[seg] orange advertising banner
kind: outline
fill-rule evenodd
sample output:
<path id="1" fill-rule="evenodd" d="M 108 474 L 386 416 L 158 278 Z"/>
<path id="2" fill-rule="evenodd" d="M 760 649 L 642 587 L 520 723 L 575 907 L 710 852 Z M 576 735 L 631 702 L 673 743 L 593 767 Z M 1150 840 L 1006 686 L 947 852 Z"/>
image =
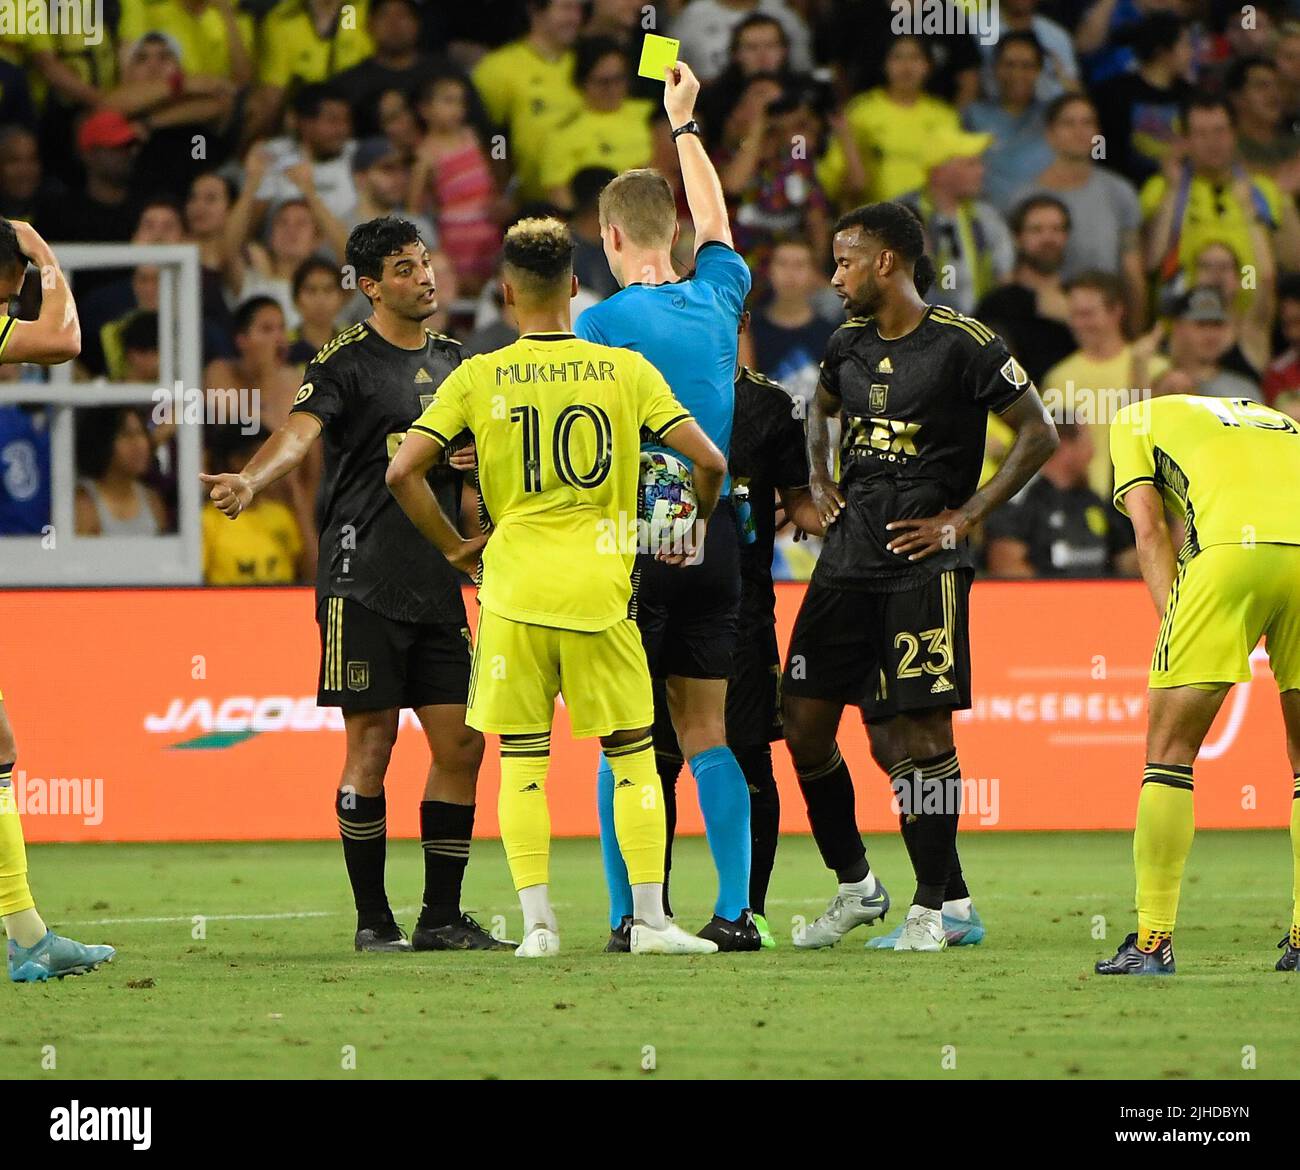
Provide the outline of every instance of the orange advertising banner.
<path id="1" fill-rule="evenodd" d="M 311 590 L 299 589 L 28 591 L 5 593 L 0 679 L 18 744 L 15 791 L 29 842 L 333 838 L 336 832 L 332 798 L 344 758 L 340 712 L 315 705 L 319 645 Z M 957 716 L 956 732 L 965 785 L 964 829 L 1131 829 L 1144 757 L 1147 658 L 1159 624 L 1140 582 L 976 582 L 971 602 L 974 708 Z M 1276 828 L 1289 823 L 1291 786 L 1276 688 L 1261 650 L 1256 652 L 1255 679 L 1234 689 L 1208 739 L 1196 772 L 1197 823 L 1206 828 Z M 594 834 L 596 741 L 573 743 L 559 706 L 548 787 L 556 835 Z M 389 827 L 394 836 L 415 836 L 428 755 L 418 723 L 406 712 L 389 773 Z M 856 783 L 862 828 L 885 832 L 897 826 L 887 782 L 870 758 L 858 714 L 848 711 L 840 742 Z M 807 832 L 804 806 L 783 744 L 774 749 L 785 831 Z M 491 739 L 481 782 L 477 833 L 496 835 L 497 752 Z M 784 650 L 804 589 L 800 585 L 778 585 L 779 641 Z M 680 831 L 703 831 L 688 775 L 681 779 Z M 467 596 L 472 622 L 478 606 Z"/>

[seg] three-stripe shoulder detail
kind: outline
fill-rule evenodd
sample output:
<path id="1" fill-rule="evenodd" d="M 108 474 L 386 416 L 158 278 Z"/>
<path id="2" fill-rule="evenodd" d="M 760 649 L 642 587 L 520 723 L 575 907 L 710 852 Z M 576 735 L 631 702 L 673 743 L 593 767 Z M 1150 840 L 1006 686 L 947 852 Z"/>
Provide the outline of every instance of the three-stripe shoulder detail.
<path id="1" fill-rule="evenodd" d="M 354 342 L 361 340 L 368 335 L 369 329 L 363 321 L 344 330 L 328 342 L 316 355 L 312 361 L 319 363 L 324 362 L 341 348 Z"/>
<path id="2" fill-rule="evenodd" d="M 973 318 L 961 314 L 945 306 L 933 306 L 929 317 L 938 323 L 959 328 L 970 335 L 982 346 L 986 345 L 997 336 L 989 328 Z"/>

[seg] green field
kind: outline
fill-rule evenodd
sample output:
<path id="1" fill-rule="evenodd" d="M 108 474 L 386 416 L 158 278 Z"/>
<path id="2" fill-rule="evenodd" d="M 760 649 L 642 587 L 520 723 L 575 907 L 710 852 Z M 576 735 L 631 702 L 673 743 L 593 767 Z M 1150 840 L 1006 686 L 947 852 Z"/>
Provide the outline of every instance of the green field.
<path id="1" fill-rule="evenodd" d="M 984 945 L 932 955 L 863 951 L 861 928 L 833 951 L 798 952 L 788 943 L 792 917 L 820 913 L 833 886 L 807 836 L 783 839 L 768 910 L 782 944 L 776 952 L 692 959 L 604 955 L 604 898 L 597 846 L 590 840 L 556 842 L 552 884 L 566 952 L 557 961 L 523 961 L 510 954 L 356 955 L 351 948 L 353 922 L 338 844 L 34 846 L 29 850 L 34 891 L 49 921 L 79 938 L 116 944 L 119 960 L 92 976 L 39 986 L 4 985 L 0 1070 L 9 1078 L 181 1077 L 751 1077 L 1274 1078 L 1300 1075 L 1293 1048 L 1300 982 L 1271 970 L 1289 910 L 1291 853 L 1285 833 L 1203 833 L 1195 841 L 1176 940 L 1180 974 L 1172 979 L 1100 979 L 1089 970 L 1131 927 L 1131 855 L 1128 835 L 982 833 L 962 838 L 967 872 L 990 933 Z M 475 843 L 465 901 L 484 922 L 503 913 L 515 938 L 520 919 L 498 841 Z M 711 896 L 711 868 L 703 839 L 681 841 L 673 880 L 679 921 L 703 924 Z M 390 842 L 389 891 L 400 920 L 411 926 L 422 874 L 418 843 Z M 874 867 L 896 897 L 890 927 L 910 897 L 909 869 L 900 842 L 883 836 L 869 842 Z M 195 915 L 205 916 L 206 938 L 193 938 Z M 1104 942 L 1092 937 L 1098 915 L 1106 918 Z M 1242 1068 L 1245 1047 L 1253 1047 L 1256 1070 Z"/>

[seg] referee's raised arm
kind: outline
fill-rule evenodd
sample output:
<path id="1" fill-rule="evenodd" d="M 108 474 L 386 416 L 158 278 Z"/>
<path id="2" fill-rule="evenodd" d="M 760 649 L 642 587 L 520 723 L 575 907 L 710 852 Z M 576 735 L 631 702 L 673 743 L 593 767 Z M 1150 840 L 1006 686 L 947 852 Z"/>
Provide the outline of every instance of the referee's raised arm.
<path id="1" fill-rule="evenodd" d="M 665 70 L 664 105 L 675 142 L 683 179 L 683 184 L 695 230 L 695 251 L 708 242 L 721 242 L 731 247 L 733 243 L 722 184 L 701 140 L 699 126 L 694 117 L 695 102 L 700 88 L 699 80 L 684 62 L 678 61 L 674 68 Z"/>

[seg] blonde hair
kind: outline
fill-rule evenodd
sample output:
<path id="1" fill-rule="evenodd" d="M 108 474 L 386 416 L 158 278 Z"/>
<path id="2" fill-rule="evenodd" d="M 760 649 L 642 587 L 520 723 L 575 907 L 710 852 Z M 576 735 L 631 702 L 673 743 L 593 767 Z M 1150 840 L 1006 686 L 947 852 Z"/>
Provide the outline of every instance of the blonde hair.
<path id="1" fill-rule="evenodd" d="M 530 301 L 545 300 L 556 294 L 562 284 L 567 292 L 570 282 L 574 245 L 568 227 L 555 217 L 521 219 L 507 230 L 503 244 L 503 264 L 510 283 Z"/>
<path id="2" fill-rule="evenodd" d="M 633 244 L 643 247 L 667 247 L 671 245 L 677 218 L 675 197 L 667 180 L 659 171 L 649 168 L 639 168 L 623 172 L 605 186 L 599 195 L 599 216 L 602 226 L 613 224 L 619 227 Z"/>

